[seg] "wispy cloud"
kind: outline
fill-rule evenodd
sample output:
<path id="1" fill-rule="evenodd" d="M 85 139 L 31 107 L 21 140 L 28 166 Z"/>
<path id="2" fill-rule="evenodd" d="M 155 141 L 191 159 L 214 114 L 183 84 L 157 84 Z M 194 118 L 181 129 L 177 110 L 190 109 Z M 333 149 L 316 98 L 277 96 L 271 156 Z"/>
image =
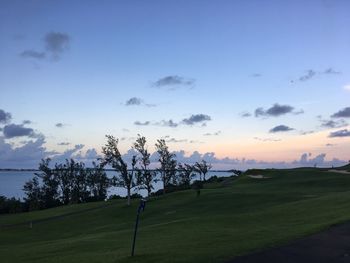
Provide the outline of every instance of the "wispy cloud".
<path id="1" fill-rule="evenodd" d="M 340 130 L 333 132 L 332 132 L 327 136 L 331 138 L 340 137 L 349 137 L 350 135 L 350 130 L 346 129 L 342 129 L 344 130 Z"/>
<path id="2" fill-rule="evenodd" d="M 62 128 L 68 125 L 60 122 L 58 123 L 57 124 L 56 122 L 55 127 L 60 128 Z"/>
<path id="3" fill-rule="evenodd" d="M 285 125 L 280 125 L 276 126 L 268 131 L 271 133 L 283 132 L 287 132 L 295 129 L 289 127 Z"/>
<path id="4" fill-rule="evenodd" d="M 45 52 L 40 52 L 33 50 L 25 50 L 19 54 L 23 58 L 31 58 L 41 60 L 41 59 L 45 59 L 46 57 L 46 56 Z"/>
<path id="5" fill-rule="evenodd" d="M 281 141 L 281 139 L 271 138 L 266 138 L 254 137 L 255 140 L 266 142 L 274 142 Z"/>
<path id="6" fill-rule="evenodd" d="M 153 83 L 154 88 L 155 87 L 162 88 L 166 88 L 171 90 L 176 89 L 182 87 L 193 87 L 195 80 L 193 79 L 183 77 L 176 75 L 170 75 L 159 79 Z"/>
<path id="7" fill-rule="evenodd" d="M 330 116 L 333 118 L 349 118 L 350 116 L 350 107 L 346 107 L 342 109 L 335 113 Z"/>
<path id="8" fill-rule="evenodd" d="M 210 133 L 206 133 L 202 135 L 204 136 L 217 136 L 221 134 L 221 131 L 216 131 L 218 132 Z"/>
<path id="9" fill-rule="evenodd" d="M 3 111 L 5 110 L 0 109 L 0 124 L 5 124 L 9 122 L 12 118 L 12 115 L 8 112 Z"/>
<path id="10" fill-rule="evenodd" d="M 67 146 L 71 144 L 72 143 L 66 142 L 59 142 L 61 143 L 57 143 L 57 145 L 62 146 Z"/>
<path id="11" fill-rule="evenodd" d="M 135 120 L 134 125 L 141 126 L 147 126 L 151 124 L 150 121 L 140 122 L 141 121 L 136 121 Z"/>
<path id="12" fill-rule="evenodd" d="M 348 85 L 344 85 L 343 88 L 344 90 L 349 91 L 350 91 L 350 84 L 346 84 Z"/>
<path id="13" fill-rule="evenodd" d="M 321 120 L 321 127 L 328 128 L 338 128 L 342 127 L 347 126 L 347 124 L 344 120 L 340 119 L 341 120 Z"/>
<path id="14" fill-rule="evenodd" d="M 293 107 L 289 105 L 283 105 L 276 103 L 273 106 L 265 110 L 264 108 L 260 107 L 255 110 L 255 117 L 276 117 L 290 113 L 293 113 L 294 107 Z M 296 113 L 299 114 L 303 113 L 302 109 L 300 112 L 300 110 Z"/>
<path id="15" fill-rule="evenodd" d="M 187 118 L 183 119 L 182 122 L 183 124 L 188 125 L 194 125 L 198 123 L 204 123 L 211 120 L 211 117 L 209 115 L 203 114 L 194 114 Z"/>

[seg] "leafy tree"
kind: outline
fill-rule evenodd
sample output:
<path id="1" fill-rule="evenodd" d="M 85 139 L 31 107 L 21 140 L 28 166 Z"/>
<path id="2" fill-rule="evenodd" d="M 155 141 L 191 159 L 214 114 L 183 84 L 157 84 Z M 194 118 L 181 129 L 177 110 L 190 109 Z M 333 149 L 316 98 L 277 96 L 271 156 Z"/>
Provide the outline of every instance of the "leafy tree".
<path id="1" fill-rule="evenodd" d="M 110 181 L 107 176 L 105 170 L 104 172 L 104 168 L 103 164 L 96 164 L 96 162 L 93 162 L 93 167 L 92 169 L 88 169 L 87 174 L 87 184 L 89 188 L 90 194 L 90 200 L 98 201 L 105 200 L 107 196 L 107 190 L 110 185 Z"/>
<path id="2" fill-rule="evenodd" d="M 176 183 L 176 168 L 177 162 L 175 159 L 176 155 L 170 152 L 166 143 L 164 139 L 159 139 L 161 140 L 157 140 L 156 147 L 156 149 L 159 155 L 160 168 L 156 170 L 160 173 L 160 174 L 162 182 L 163 182 L 163 192 L 165 195 L 166 189 L 166 188 L 171 182 Z"/>
<path id="3" fill-rule="evenodd" d="M 194 166 L 187 164 L 181 164 L 181 162 L 178 166 L 178 170 L 179 174 L 178 176 L 179 184 L 181 185 L 190 187 L 191 180 L 192 180 L 195 176 L 194 172 L 195 170 Z"/>
<path id="4" fill-rule="evenodd" d="M 137 137 L 135 144 L 134 142 L 133 148 L 139 153 L 140 157 L 138 159 L 138 163 L 139 161 L 140 168 L 137 169 L 138 173 L 138 183 L 140 187 L 146 189 L 149 197 L 153 188 L 153 183 L 155 179 L 156 175 L 154 172 L 149 169 L 150 161 L 150 154 L 148 151 L 146 144 L 146 138 L 138 134 L 138 139 Z"/>
<path id="5" fill-rule="evenodd" d="M 202 174 L 203 176 L 203 181 L 207 180 L 206 179 L 205 177 L 208 171 L 212 168 L 211 164 L 209 164 L 204 160 L 200 161 L 202 162 L 196 162 L 194 166 L 196 171 L 197 172 L 198 172 L 200 176 L 200 180 L 202 180 Z"/>
<path id="6" fill-rule="evenodd" d="M 135 172 L 135 167 L 137 162 L 136 160 L 136 156 L 132 156 L 132 167 L 131 171 L 128 171 L 127 163 L 123 160 L 122 156 L 118 148 L 118 139 L 111 135 L 106 135 L 107 139 L 107 143 L 105 145 L 102 149 L 104 156 L 102 163 L 103 165 L 108 164 L 112 166 L 118 174 L 114 178 L 115 185 L 122 187 L 127 189 L 127 205 L 130 205 L 130 201 L 131 189 L 137 185 L 134 178 Z"/>
<path id="7" fill-rule="evenodd" d="M 59 180 L 57 174 L 52 170 L 54 169 L 49 168 L 50 158 L 46 158 L 48 159 L 42 159 L 39 165 L 39 173 L 34 174 L 40 178 L 43 185 L 41 188 L 41 197 L 43 204 L 44 208 L 49 208 L 57 206 L 60 204 L 59 198 L 59 194 L 58 190 Z"/>
<path id="8" fill-rule="evenodd" d="M 24 191 L 26 196 L 24 199 L 27 204 L 28 208 L 29 211 L 41 209 L 43 206 L 41 200 L 41 191 L 38 178 L 37 177 L 33 177 L 30 181 L 28 181 L 24 184 L 23 191 Z"/>

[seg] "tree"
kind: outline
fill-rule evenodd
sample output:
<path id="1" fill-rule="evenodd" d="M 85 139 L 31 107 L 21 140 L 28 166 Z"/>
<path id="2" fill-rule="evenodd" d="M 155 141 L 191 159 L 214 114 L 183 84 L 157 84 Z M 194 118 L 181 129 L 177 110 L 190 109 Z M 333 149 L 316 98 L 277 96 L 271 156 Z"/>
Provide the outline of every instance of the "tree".
<path id="1" fill-rule="evenodd" d="M 25 192 L 26 196 L 24 199 L 27 204 L 28 208 L 29 211 L 41 209 L 42 208 L 41 195 L 41 191 L 38 178 L 36 177 L 35 177 L 28 181 L 24 184 L 23 191 Z"/>
<path id="2" fill-rule="evenodd" d="M 159 156 L 160 168 L 156 170 L 160 173 L 161 179 L 163 183 L 163 192 L 165 195 L 166 189 L 166 188 L 171 182 L 175 182 L 176 184 L 176 168 L 177 162 L 175 159 L 176 155 L 172 153 L 170 153 L 167 145 L 164 139 L 157 140 L 157 143 L 155 144 L 157 152 L 158 152 Z"/>
<path id="3" fill-rule="evenodd" d="M 190 187 L 191 180 L 193 179 L 195 175 L 193 172 L 195 171 L 194 166 L 187 164 L 181 164 L 181 162 L 178 166 L 178 170 L 179 174 L 178 177 L 179 183 L 180 185 Z"/>
<path id="4" fill-rule="evenodd" d="M 87 184 L 89 188 L 90 194 L 89 200 L 100 201 L 105 200 L 107 196 L 107 190 L 110 185 L 110 181 L 107 176 L 105 171 L 104 170 L 104 166 L 102 163 L 96 164 L 96 162 L 92 162 L 94 168 L 88 169 L 87 174 Z"/>
<path id="5" fill-rule="evenodd" d="M 196 162 L 194 166 L 196 171 L 198 172 L 200 176 L 200 180 L 202 180 L 202 174 L 203 176 L 203 181 L 207 180 L 206 179 L 205 177 L 208 171 L 212 168 L 211 164 L 209 164 L 204 160 L 200 161 L 202 162 Z"/>
<path id="6" fill-rule="evenodd" d="M 138 160 L 140 167 L 141 168 L 137 169 L 138 173 L 138 183 L 140 187 L 146 189 L 149 197 L 153 188 L 153 183 L 155 179 L 156 175 L 155 173 L 148 168 L 150 164 L 150 154 L 148 151 L 146 144 L 146 138 L 138 134 L 138 139 L 137 137 L 135 144 L 134 142 L 133 148 L 138 152 L 140 156 Z"/>
<path id="7" fill-rule="evenodd" d="M 103 165 L 109 164 L 110 166 L 114 168 L 117 174 L 114 178 L 115 185 L 121 187 L 126 188 L 127 192 L 127 205 L 131 205 L 130 204 L 131 189 L 136 186 L 136 183 L 134 177 L 136 161 L 136 157 L 135 154 L 132 158 L 132 170 L 128 171 L 127 163 L 123 160 L 122 156 L 118 148 L 118 139 L 111 135 L 106 135 L 107 139 L 107 142 L 103 148 L 102 146 L 102 151 L 104 155 L 102 162 Z"/>
<path id="8" fill-rule="evenodd" d="M 51 162 L 50 158 L 46 158 L 48 159 L 42 159 L 39 165 L 39 173 L 34 174 L 40 178 L 43 185 L 41 188 L 41 197 L 43 204 L 44 208 L 49 208 L 57 206 L 60 204 L 59 197 L 58 187 L 59 185 L 59 179 L 56 173 L 49 166 L 50 160 Z"/>

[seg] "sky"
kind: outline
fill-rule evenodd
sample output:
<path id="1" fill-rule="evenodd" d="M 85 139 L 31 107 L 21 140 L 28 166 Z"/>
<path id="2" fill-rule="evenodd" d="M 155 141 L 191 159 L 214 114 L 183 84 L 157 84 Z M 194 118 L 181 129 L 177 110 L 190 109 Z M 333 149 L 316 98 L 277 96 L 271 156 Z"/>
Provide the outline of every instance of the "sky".
<path id="1" fill-rule="evenodd" d="M 163 138 L 181 162 L 193 162 L 205 158 L 218 169 L 260 167 L 284 167 L 345 164 L 350 158 L 350 15 L 350 2 L 345 0 L 277 1 L 222 1 L 157 1 L 153 0 L 143 1 L 33 1 L 0 0 L 0 168 L 36 168 L 41 158 L 51 157 L 57 161 L 72 157 L 89 163 L 101 154 L 101 148 L 106 142 L 106 133 L 119 138 L 119 145 L 126 158 L 132 154 L 131 147 L 138 133 L 146 137 L 151 153 L 157 139 Z"/>

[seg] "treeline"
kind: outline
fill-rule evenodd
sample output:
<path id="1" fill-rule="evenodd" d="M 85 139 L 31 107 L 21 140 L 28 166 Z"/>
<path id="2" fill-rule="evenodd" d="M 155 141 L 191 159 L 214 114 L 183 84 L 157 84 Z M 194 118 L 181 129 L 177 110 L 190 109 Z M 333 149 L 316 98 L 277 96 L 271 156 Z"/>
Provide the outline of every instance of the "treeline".
<path id="1" fill-rule="evenodd" d="M 201 187 L 201 181 L 205 181 L 207 173 L 211 169 L 211 165 L 204 161 L 198 162 L 193 165 L 178 163 L 175 154 L 171 153 L 164 139 L 157 140 L 155 147 L 158 154 L 159 168 L 155 169 L 150 169 L 150 152 L 148 151 L 146 138 L 139 135 L 131 147 L 135 150 L 136 154 L 132 156 L 130 164 L 125 160 L 119 150 L 118 139 L 110 135 L 106 135 L 107 141 L 102 148 L 103 157 L 93 162 L 93 168 L 87 168 L 84 163 L 75 161 L 74 159 L 67 160 L 63 163 L 55 163 L 53 167 L 50 165 L 51 159 L 45 159 L 40 162 L 38 171 L 30 181 L 26 182 L 23 188 L 25 195 L 24 202 L 13 198 L 9 199 L 4 197 L 0 197 L 0 213 L 9 213 L 44 209 L 69 204 L 106 200 L 108 188 L 114 186 L 125 188 L 127 192 L 127 205 L 130 205 L 131 196 L 138 197 L 137 193 L 133 195 L 131 193 L 142 189 L 146 189 L 148 197 L 152 194 L 154 182 L 161 181 L 163 185 L 162 194 L 173 191 L 177 189 L 187 189 L 191 187 L 191 183 L 196 174 L 199 173 L 200 181 L 192 185 L 198 191 Z M 112 178 L 108 178 L 104 168 L 107 166 L 111 166 L 116 173 Z M 160 195 L 159 191 L 153 194 Z"/>

